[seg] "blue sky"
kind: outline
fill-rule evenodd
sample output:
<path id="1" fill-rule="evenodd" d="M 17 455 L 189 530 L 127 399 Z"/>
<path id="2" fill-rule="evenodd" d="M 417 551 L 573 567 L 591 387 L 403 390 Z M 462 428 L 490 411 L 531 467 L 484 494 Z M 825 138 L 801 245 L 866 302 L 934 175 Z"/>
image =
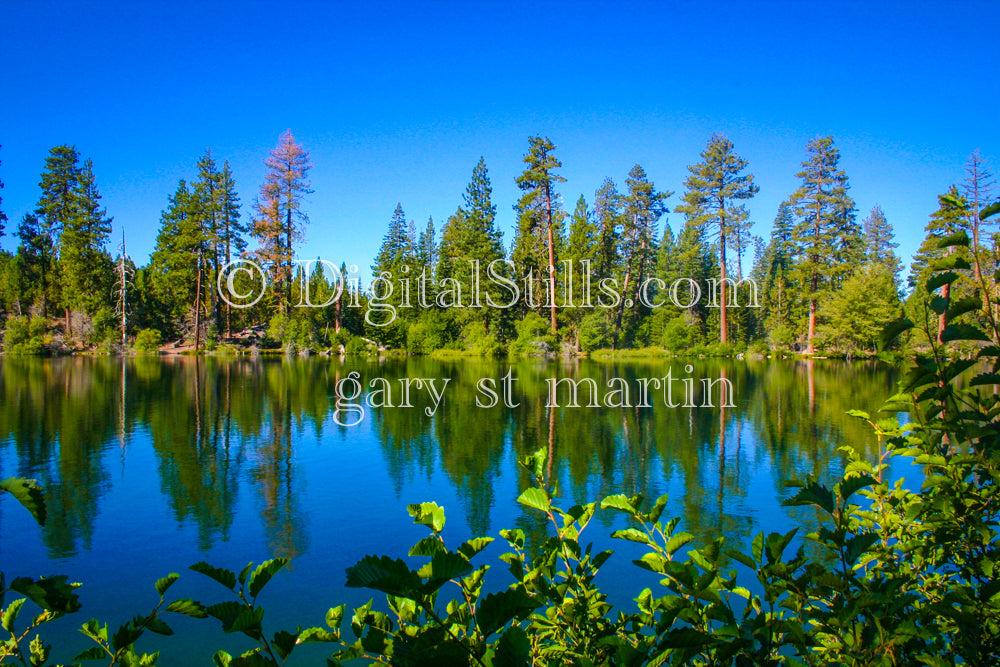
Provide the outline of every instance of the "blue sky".
<path id="1" fill-rule="evenodd" d="M 676 192 L 667 204 L 676 205 L 687 173 L 713 132 L 726 133 L 749 163 L 761 190 L 749 206 L 756 233 L 767 236 L 778 204 L 794 190 L 807 140 L 832 133 L 862 218 L 878 202 L 894 226 L 904 257 L 916 250 L 938 193 L 962 178 L 965 158 L 978 147 L 999 171 L 998 3 L 714 3 L 710 7 L 672 3 L 216 3 L 80 3 L 4 2 L 0 9 L 0 172 L 9 231 L 0 246 L 14 248 L 13 227 L 37 202 L 39 174 L 49 147 L 68 142 L 92 159 L 105 206 L 115 222 L 114 246 L 124 227 L 132 255 L 143 264 L 153 248 L 161 211 L 180 178 L 192 178 L 196 161 L 207 148 L 233 166 L 246 216 L 264 176 L 263 160 L 286 127 L 311 151 L 313 193 L 306 202 L 311 221 L 300 254 L 369 266 L 397 201 L 421 227 L 431 215 L 439 228 L 458 205 L 477 159 L 485 157 L 506 242 L 511 242 L 517 177 L 530 134 L 550 136 L 564 165 L 563 203 L 570 211 L 581 193 L 589 200 L 606 175 L 622 184 L 631 165 L 641 163 L 659 188 Z M 676 232 L 681 220 L 672 214 L 666 218 Z"/>

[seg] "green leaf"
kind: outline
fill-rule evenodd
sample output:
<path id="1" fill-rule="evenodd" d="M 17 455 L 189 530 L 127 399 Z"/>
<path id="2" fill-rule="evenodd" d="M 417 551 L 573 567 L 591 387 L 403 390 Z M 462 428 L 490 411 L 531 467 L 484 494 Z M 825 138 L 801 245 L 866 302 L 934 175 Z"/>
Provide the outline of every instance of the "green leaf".
<path id="1" fill-rule="evenodd" d="M 11 603 L 3 612 L 0 622 L 0 626 L 6 631 L 13 634 L 13 628 L 20 610 L 27 598 L 18 598 Z"/>
<path id="2" fill-rule="evenodd" d="M 522 586 L 518 587 L 486 595 L 480 602 L 476 611 L 476 622 L 484 637 L 488 637 L 514 618 L 523 618 L 538 606 L 535 601 Z"/>
<path id="3" fill-rule="evenodd" d="M 102 648 L 98 646 L 93 646 L 77 654 L 73 659 L 74 661 L 89 660 L 106 660 L 108 656 L 107 652 Z"/>
<path id="4" fill-rule="evenodd" d="M 544 512 L 548 512 L 551 508 L 550 500 L 547 493 L 542 489 L 536 487 L 532 487 L 527 489 L 518 497 L 517 501 L 523 505 Z"/>
<path id="5" fill-rule="evenodd" d="M 207 614 L 204 607 L 200 603 L 190 599 L 179 599 L 173 601 L 167 606 L 166 611 L 180 614 L 195 618 L 206 618 Z"/>
<path id="6" fill-rule="evenodd" d="M 272 641 L 272 645 L 282 660 L 286 660 L 295 647 L 299 637 L 298 633 L 293 634 L 283 630 L 280 630 L 274 634 Z"/>
<path id="7" fill-rule="evenodd" d="M 146 628 L 155 633 L 163 635 L 173 635 L 174 631 L 163 621 L 156 616 L 146 620 Z"/>
<path id="8" fill-rule="evenodd" d="M 477 537 L 467 541 L 458 547 L 458 551 L 462 553 L 466 558 L 470 560 L 495 540 L 491 537 Z"/>
<path id="9" fill-rule="evenodd" d="M 612 538 L 618 539 L 622 539 L 634 542 L 648 545 L 652 545 L 653 543 L 652 539 L 645 532 L 632 528 L 625 529 L 614 531 L 611 535 Z"/>
<path id="10" fill-rule="evenodd" d="M 346 570 L 347 576 L 346 586 L 351 587 L 365 587 L 401 597 L 413 598 L 417 591 L 422 588 L 422 582 L 419 576 L 414 572 L 401 560 L 388 557 L 369 555 Z"/>
<path id="11" fill-rule="evenodd" d="M 841 499 L 846 499 L 861 489 L 877 484 L 877 480 L 868 475 L 857 475 L 845 479 L 836 485 L 836 489 Z"/>
<path id="12" fill-rule="evenodd" d="M 960 231 L 940 239 L 937 244 L 937 249 L 945 249 L 949 247 L 965 247 L 969 246 L 970 241 L 966 231 Z"/>
<path id="13" fill-rule="evenodd" d="M 862 554 L 866 552 L 868 548 L 878 541 L 879 537 L 877 533 L 864 533 L 847 539 L 845 545 L 845 559 L 848 564 L 853 565 Z"/>
<path id="14" fill-rule="evenodd" d="M 213 656 L 213 662 L 216 667 L 229 667 L 232 660 L 232 656 L 224 651 L 221 650 L 216 652 Z"/>
<path id="15" fill-rule="evenodd" d="M 880 333 L 878 340 L 878 350 L 881 352 L 901 334 L 914 326 L 913 322 L 907 318 L 901 318 L 887 324 Z"/>
<path id="16" fill-rule="evenodd" d="M 429 580 L 423 590 L 430 592 L 434 590 L 444 583 L 452 579 L 464 576 L 472 571 L 472 566 L 463 555 L 453 552 L 444 552 L 434 555 L 430 562 L 422 568 L 419 573 Z"/>
<path id="17" fill-rule="evenodd" d="M 958 340 L 981 340 L 986 341 L 991 340 L 979 328 L 972 325 L 964 324 L 950 324 L 942 331 L 941 338 L 943 342 L 950 342 Z"/>
<path id="18" fill-rule="evenodd" d="M 414 523 L 430 527 L 434 533 L 441 533 L 445 524 L 445 510 L 434 502 L 425 502 L 418 504 L 412 504 L 408 505 L 408 512 L 414 518 Z"/>
<path id="19" fill-rule="evenodd" d="M 253 566 L 253 562 L 251 561 L 242 569 L 238 576 L 238 580 L 241 585 L 245 584 L 247 577 Z"/>
<path id="20" fill-rule="evenodd" d="M 963 270 L 967 270 L 971 268 L 970 263 L 959 255 L 955 254 L 948 256 L 942 257 L 933 262 L 931 269 L 936 272 L 941 271 L 948 271 L 956 269 Z"/>
<path id="21" fill-rule="evenodd" d="M 984 220 L 995 215 L 1000 212 L 1000 202 L 994 202 L 988 206 L 983 209 L 980 213 L 980 219 Z"/>
<path id="22" fill-rule="evenodd" d="M 252 638 L 257 639 L 261 637 L 261 624 L 264 614 L 264 608 L 249 608 L 235 601 L 224 601 L 206 608 L 208 615 L 220 620 L 224 632 L 228 633 L 241 632 Z"/>
<path id="23" fill-rule="evenodd" d="M 408 553 L 409 556 L 434 556 L 435 554 L 447 551 L 445 546 L 437 535 L 431 535 L 423 538 L 411 547 Z"/>
<path id="24" fill-rule="evenodd" d="M 64 613 L 71 613 L 77 611 L 81 606 L 79 599 L 74 590 L 79 585 L 67 583 L 68 578 L 65 574 L 33 580 L 25 577 L 18 577 L 11 582 L 10 589 L 23 595 L 40 607 L 47 610 Z"/>
<path id="25" fill-rule="evenodd" d="M 496 651 L 493 662 L 493 667 L 527 667 L 530 663 L 530 645 L 525 631 L 519 627 L 515 626 L 510 628 L 501 636 L 496 645 Z"/>
<path id="26" fill-rule="evenodd" d="M 666 543 L 664 549 L 668 554 L 672 555 L 695 538 L 692 534 L 685 532 L 681 532 L 671 537 Z"/>
<path id="27" fill-rule="evenodd" d="M 0 491 L 6 491 L 12 494 L 18 502 L 28 510 L 39 525 L 44 525 L 46 518 L 46 507 L 43 488 L 33 479 L 13 477 L 0 481 Z"/>
<path id="28" fill-rule="evenodd" d="M 297 642 L 301 644 L 306 643 L 328 643 L 338 641 L 340 633 L 330 632 L 318 627 L 314 627 L 303 630 L 299 635 Z"/>
<path id="29" fill-rule="evenodd" d="M 194 571 L 205 575 L 217 582 L 231 591 L 235 591 L 237 580 L 235 573 L 222 568 L 217 568 L 203 561 L 192 565 L 188 568 Z"/>
<path id="30" fill-rule="evenodd" d="M 960 275 L 949 270 L 949 272 L 934 274 L 925 282 L 925 288 L 928 293 L 931 293 L 944 285 L 952 283 L 959 279 Z"/>
<path id="31" fill-rule="evenodd" d="M 156 581 L 155 588 L 158 594 L 162 597 L 175 581 L 179 580 L 179 575 L 176 573 L 169 573 L 167 576 Z"/>
<path id="32" fill-rule="evenodd" d="M 784 501 L 781 505 L 788 506 L 814 505 L 821 508 L 831 515 L 834 510 L 834 500 L 832 492 L 826 487 L 815 482 L 810 482 L 798 491 L 795 496 Z"/>
<path id="33" fill-rule="evenodd" d="M 966 313 L 980 310 L 983 306 L 983 302 L 980 298 L 972 296 L 968 296 L 951 302 L 946 319 L 951 321 Z"/>
<path id="34" fill-rule="evenodd" d="M 623 494 L 616 494 L 603 499 L 600 504 L 601 509 L 609 508 L 615 510 L 625 512 L 632 516 L 636 515 L 639 511 L 632 504 L 629 498 Z"/>
<path id="35" fill-rule="evenodd" d="M 342 622 L 346 607 L 345 603 L 338 606 L 339 607 L 330 608 L 326 614 L 325 623 L 332 629 L 339 631 Z"/>
<path id="36" fill-rule="evenodd" d="M 285 567 L 291 561 L 287 558 L 275 558 L 261 563 L 253 572 L 249 580 L 248 591 L 251 597 L 256 598 L 264 587 L 276 573 Z"/>

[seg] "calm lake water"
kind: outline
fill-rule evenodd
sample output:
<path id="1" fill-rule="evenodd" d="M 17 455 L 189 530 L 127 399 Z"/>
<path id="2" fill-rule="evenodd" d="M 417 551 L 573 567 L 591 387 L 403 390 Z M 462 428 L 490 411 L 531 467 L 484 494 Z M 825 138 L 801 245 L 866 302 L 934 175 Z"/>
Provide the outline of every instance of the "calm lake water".
<path id="1" fill-rule="evenodd" d="M 224 599 L 224 589 L 186 566 L 202 560 L 239 571 L 247 561 L 289 556 L 293 566 L 275 578 L 263 595 L 266 631 L 322 624 L 326 609 L 339 603 L 362 604 L 373 595 L 344 587 L 344 569 L 368 553 L 402 556 L 427 530 L 413 525 L 405 505 L 434 499 L 447 511 L 446 539 L 451 545 L 474 535 L 496 536 L 500 528 L 521 527 L 537 541 L 546 525 L 514 502 L 531 478 L 515 464 L 518 457 L 544 446 L 552 453 L 549 475 L 558 485 L 564 507 L 616 493 L 670 494 L 666 516 L 676 516 L 701 542 L 723 533 L 728 541 L 746 545 L 754 533 L 816 527 L 815 511 L 779 505 L 790 493 L 785 481 L 811 474 L 831 481 L 845 465 L 837 447 L 848 442 L 875 458 L 875 439 L 865 424 L 844 414 L 853 407 L 874 412 L 893 391 L 897 372 L 888 366 L 830 361 L 708 361 L 631 363 L 437 361 L 421 358 L 375 361 L 325 359 L 109 358 L 25 359 L 0 357 L 0 476 L 36 477 L 47 491 L 48 521 L 42 528 L 9 496 L 0 497 L 0 568 L 7 577 L 64 573 L 79 582 L 83 610 L 52 625 L 45 636 L 66 646 L 53 657 L 65 661 L 88 644 L 75 630 L 92 615 L 115 625 L 155 605 L 154 580 L 174 570 L 182 575 L 167 597 L 192 597 L 208 604 Z M 673 378 L 694 378 L 694 404 L 704 403 L 701 378 L 731 381 L 734 407 L 666 407 L 661 393 L 650 391 L 650 407 L 590 407 L 547 409 L 547 378 L 593 378 L 604 396 L 611 378 L 624 378 L 636 405 L 638 379 L 665 376 L 669 368 Z M 215 620 L 169 619 L 179 636 L 141 640 L 140 649 L 162 649 L 162 664 L 209 664 L 215 648 L 241 652 L 250 645 L 222 632 Z M 583 538 L 617 550 L 598 578 L 614 603 L 631 609 L 631 598 L 657 578 L 631 565 L 638 547 L 606 537 L 622 521 L 600 513 Z M 334 412 L 339 383 L 355 371 L 364 387 L 387 378 L 394 408 L 367 406 L 358 424 L 359 413 Z M 511 406 L 479 407 L 489 396 L 476 388 L 483 378 L 494 378 L 498 395 L 508 371 L 513 379 Z M 450 379 L 436 408 L 428 391 L 411 383 L 409 407 L 402 407 L 401 378 Z M 511 582 L 496 542 L 479 558 L 496 564 L 486 579 L 496 589 Z M 685 384 L 674 382 L 673 402 L 683 402 Z M 302 655 L 315 660 L 330 650 L 320 647 Z"/>

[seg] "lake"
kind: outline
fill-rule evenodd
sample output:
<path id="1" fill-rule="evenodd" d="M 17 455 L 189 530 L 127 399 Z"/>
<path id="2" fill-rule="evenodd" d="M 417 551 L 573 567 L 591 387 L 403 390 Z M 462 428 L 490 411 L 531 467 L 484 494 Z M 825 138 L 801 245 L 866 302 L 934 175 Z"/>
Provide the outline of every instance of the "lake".
<path id="1" fill-rule="evenodd" d="M 114 626 L 156 604 L 153 581 L 172 571 L 182 575 L 167 597 L 192 597 L 208 604 L 224 599 L 224 589 L 186 566 L 202 560 L 239 571 L 247 562 L 287 555 L 293 562 L 263 593 L 265 631 L 320 625 L 329 606 L 364 604 L 373 594 L 344 587 L 344 569 L 371 552 L 401 557 L 427 530 L 412 524 L 405 505 L 434 499 L 447 510 L 446 542 L 453 545 L 473 535 L 496 536 L 501 528 L 520 527 L 535 541 L 544 535 L 545 523 L 515 503 L 532 479 L 515 461 L 542 446 L 552 455 L 545 473 L 558 486 L 562 507 L 618 493 L 671 496 L 664 516 L 678 516 L 699 545 L 722 533 L 730 543 L 746 545 L 754 533 L 815 528 L 815 510 L 780 506 L 789 480 L 811 475 L 830 482 L 843 471 L 842 444 L 851 444 L 874 460 L 877 441 L 866 424 L 845 414 L 851 408 L 874 412 L 893 391 L 898 371 L 886 365 L 832 361 L 662 361 L 617 363 L 589 361 L 437 361 L 426 358 L 371 360 L 312 358 L 0 358 L 0 475 L 37 478 L 46 490 L 48 520 L 42 528 L 8 494 L 0 499 L 0 568 L 8 578 L 63 573 L 80 582 L 83 610 L 47 627 L 44 638 L 64 644 L 52 657 L 64 661 L 89 644 L 75 630 L 92 615 Z M 175 617 L 176 637 L 142 639 L 139 649 L 162 649 L 161 664 L 209 664 L 216 648 L 241 651 L 250 645 L 220 631 L 217 621 Z M 607 538 L 623 521 L 601 512 L 582 538 L 617 550 L 597 579 L 615 604 L 631 608 L 631 598 L 657 578 L 628 562 L 641 553 L 636 545 Z M 547 408 L 549 381 L 560 377 L 580 381 L 579 407 Z M 496 564 L 487 576 L 488 588 L 501 588 L 511 582 L 496 542 L 477 559 Z M 651 389 L 645 402 L 637 399 L 644 379 L 666 377 L 674 378 L 672 399 Z M 706 397 L 704 380 L 732 385 L 732 408 Z M 590 406 L 587 377 L 598 389 L 597 407 Z M 327 655 L 330 649 L 320 645 L 304 659 Z M 629 396 L 608 396 L 623 383 Z"/>

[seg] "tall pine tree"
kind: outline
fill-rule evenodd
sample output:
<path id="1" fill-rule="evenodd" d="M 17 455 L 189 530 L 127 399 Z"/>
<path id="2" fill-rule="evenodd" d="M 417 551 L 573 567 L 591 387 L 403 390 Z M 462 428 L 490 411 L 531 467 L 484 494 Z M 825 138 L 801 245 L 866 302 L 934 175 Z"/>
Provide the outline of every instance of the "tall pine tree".
<path id="1" fill-rule="evenodd" d="M 753 175 L 745 171 L 749 163 L 733 151 L 733 143 L 725 136 L 716 134 L 711 137 L 705 150 L 701 154 L 702 162 L 689 167 L 690 174 L 685 183 L 687 190 L 683 198 L 684 204 L 677 207 L 677 211 L 684 213 L 691 224 L 704 230 L 708 239 L 715 241 L 719 256 L 720 300 L 720 343 L 728 343 L 728 306 L 727 295 L 729 274 L 726 251 L 736 240 L 737 249 L 745 246 L 744 239 L 748 238 L 750 225 L 745 207 L 740 202 L 752 198 L 760 189 L 754 184 Z"/>

